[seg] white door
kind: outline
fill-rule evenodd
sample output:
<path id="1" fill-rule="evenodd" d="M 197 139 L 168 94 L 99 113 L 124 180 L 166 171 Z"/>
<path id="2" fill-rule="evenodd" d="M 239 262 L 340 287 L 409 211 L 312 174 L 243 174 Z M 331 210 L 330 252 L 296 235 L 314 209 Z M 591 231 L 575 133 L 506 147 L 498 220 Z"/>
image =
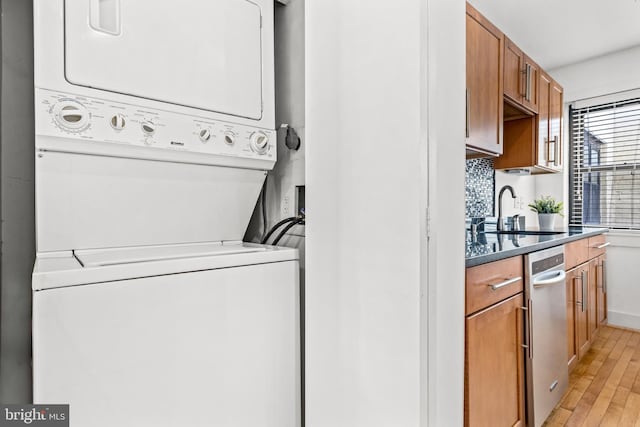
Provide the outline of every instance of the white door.
<path id="1" fill-rule="evenodd" d="M 246 0 L 65 0 L 65 78 L 72 84 L 126 94 L 236 116 L 259 120 L 262 116 L 262 60 L 261 9 L 257 3 Z"/>
<path id="2" fill-rule="evenodd" d="M 289 261 L 88 285 L 66 287 L 34 292 L 34 401 L 38 403 L 70 403 L 70 427 L 300 427 L 300 377 L 298 261 Z"/>

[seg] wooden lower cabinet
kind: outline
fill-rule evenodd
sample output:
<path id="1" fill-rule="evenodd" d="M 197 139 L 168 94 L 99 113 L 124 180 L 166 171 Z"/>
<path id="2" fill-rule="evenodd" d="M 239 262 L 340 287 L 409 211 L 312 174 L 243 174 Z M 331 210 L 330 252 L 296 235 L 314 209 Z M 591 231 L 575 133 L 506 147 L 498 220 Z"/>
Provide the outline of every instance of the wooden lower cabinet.
<path id="1" fill-rule="evenodd" d="M 523 294 L 520 293 L 466 318 L 465 397 L 465 426 L 479 426 L 506 427 L 525 425 L 524 374 L 523 324 Z"/>
<path id="2" fill-rule="evenodd" d="M 590 340 L 588 312 L 588 295 L 589 273 L 589 265 L 586 263 L 576 268 L 573 276 L 574 280 L 574 289 L 576 302 L 575 311 L 575 326 L 576 346 L 578 354 L 578 359 L 581 359 L 587 352 L 591 344 Z"/>
<path id="3" fill-rule="evenodd" d="M 578 360 L 582 358 L 591 345 L 590 339 L 588 309 L 588 293 L 589 271 L 589 263 L 585 263 L 568 271 L 566 277 L 567 307 L 567 329 L 568 363 L 570 371 L 576 365 Z"/>
<path id="4" fill-rule="evenodd" d="M 567 272 L 566 279 L 566 295 L 567 301 L 566 305 L 567 317 L 567 339 L 568 361 L 569 370 L 573 369 L 577 363 L 578 359 L 576 332 L 575 324 L 576 320 L 576 293 L 575 280 L 576 268 Z"/>
<path id="5" fill-rule="evenodd" d="M 607 319 L 606 282 L 606 255 L 602 254 L 567 271 L 566 285 L 567 301 L 566 305 L 567 313 L 567 359 L 570 372 L 581 358 L 585 356 L 599 330 L 600 326 L 606 323 Z"/>
<path id="6" fill-rule="evenodd" d="M 596 301 L 597 323 L 598 327 L 607 323 L 607 300 L 606 267 L 606 255 L 602 255 L 596 258 Z"/>
<path id="7" fill-rule="evenodd" d="M 589 261 L 588 265 L 589 271 L 588 289 L 588 293 L 587 297 L 588 301 L 588 327 L 590 340 L 593 341 L 598 329 L 597 312 L 597 294 L 599 267 L 597 258 Z"/>

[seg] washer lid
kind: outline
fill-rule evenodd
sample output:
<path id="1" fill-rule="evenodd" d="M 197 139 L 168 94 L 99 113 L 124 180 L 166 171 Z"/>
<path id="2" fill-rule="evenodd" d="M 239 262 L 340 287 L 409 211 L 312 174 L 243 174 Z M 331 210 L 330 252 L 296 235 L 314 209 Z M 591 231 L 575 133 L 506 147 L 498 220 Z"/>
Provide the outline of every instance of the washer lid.
<path id="1" fill-rule="evenodd" d="M 248 268 L 253 265 L 278 262 L 299 261 L 298 249 L 239 242 L 209 242 L 193 244 L 133 247 L 106 249 L 38 253 L 34 267 L 32 286 L 35 291 L 56 288 L 112 282 L 147 277 L 196 272 L 224 268 Z"/>
<path id="2" fill-rule="evenodd" d="M 171 245 L 136 247 L 87 250 L 79 250 L 74 252 L 75 256 L 84 268 L 144 262 L 181 259 L 182 258 L 207 257 L 256 252 L 266 251 L 264 247 L 248 247 L 239 242 L 208 242 L 197 244 Z"/>

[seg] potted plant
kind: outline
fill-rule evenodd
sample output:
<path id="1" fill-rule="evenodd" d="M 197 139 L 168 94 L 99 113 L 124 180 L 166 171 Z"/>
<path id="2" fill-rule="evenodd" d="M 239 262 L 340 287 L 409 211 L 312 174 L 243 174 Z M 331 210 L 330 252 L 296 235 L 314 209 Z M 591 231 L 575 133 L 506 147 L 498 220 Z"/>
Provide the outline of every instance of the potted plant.
<path id="1" fill-rule="evenodd" d="M 539 230 L 543 231 L 552 231 L 554 228 L 554 223 L 556 214 L 562 215 L 563 203 L 556 201 L 552 196 L 541 196 L 540 198 L 536 199 L 532 203 L 528 205 L 533 211 L 538 213 Z"/>

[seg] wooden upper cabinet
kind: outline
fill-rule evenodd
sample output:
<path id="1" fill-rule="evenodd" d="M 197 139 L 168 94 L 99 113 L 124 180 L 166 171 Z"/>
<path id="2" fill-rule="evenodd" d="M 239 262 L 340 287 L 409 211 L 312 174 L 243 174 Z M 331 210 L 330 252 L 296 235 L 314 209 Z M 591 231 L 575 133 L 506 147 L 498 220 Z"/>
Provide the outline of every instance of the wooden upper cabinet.
<path id="1" fill-rule="evenodd" d="M 466 140 L 468 156 L 495 156 L 503 153 L 502 136 L 503 106 L 503 66 L 504 38 L 502 33 L 471 6 L 467 3 L 466 26 L 466 78 L 467 82 L 466 105 Z"/>
<path id="2" fill-rule="evenodd" d="M 562 134 L 562 118 L 563 110 L 562 87 L 555 82 L 550 76 L 536 67 L 534 74 L 538 75 L 536 89 L 538 100 L 537 106 L 538 114 L 526 113 L 512 105 L 513 102 L 505 91 L 504 138 L 504 146 L 503 155 L 495 160 L 494 165 L 495 169 L 513 169 L 518 168 L 529 169 L 532 174 L 561 172 L 563 163 Z"/>
<path id="3" fill-rule="evenodd" d="M 563 102 L 563 88 L 553 80 L 549 75 L 544 72 L 540 72 L 538 126 L 538 139 L 539 165 L 554 171 L 561 171 L 563 163 L 562 130 Z"/>
<path id="4" fill-rule="evenodd" d="M 504 95 L 510 100 L 518 106 L 522 106 L 534 113 L 538 113 L 538 100 L 539 74 L 540 70 L 537 64 L 521 50 L 509 39 L 505 35 L 504 50 Z"/>
<path id="5" fill-rule="evenodd" d="M 530 110 L 536 113 L 538 112 L 539 92 L 539 82 L 540 68 L 532 59 L 525 55 L 524 56 L 524 66 L 525 82 L 526 82 L 524 98 L 522 104 Z"/>
<path id="6" fill-rule="evenodd" d="M 538 141 L 537 145 L 538 155 L 538 165 L 542 167 L 548 167 L 553 156 L 550 149 L 552 148 L 549 142 L 549 132 L 550 94 L 552 83 L 551 78 L 545 73 L 540 73 L 539 96 L 539 110 L 537 118 L 538 128 Z"/>
<path id="7" fill-rule="evenodd" d="M 562 135 L 563 99 L 563 88 L 556 82 L 552 80 L 549 96 L 549 140 L 553 142 L 555 151 L 554 158 L 554 162 L 551 166 L 553 169 L 562 170 L 563 164 L 563 140 Z"/>
<path id="8" fill-rule="evenodd" d="M 509 39 L 505 36 L 504 47 L 504 95 L 516 102 L 520 102 L 523 96 L 524 76 L 523 71 L 523 59 L 524 53 Z"/>

